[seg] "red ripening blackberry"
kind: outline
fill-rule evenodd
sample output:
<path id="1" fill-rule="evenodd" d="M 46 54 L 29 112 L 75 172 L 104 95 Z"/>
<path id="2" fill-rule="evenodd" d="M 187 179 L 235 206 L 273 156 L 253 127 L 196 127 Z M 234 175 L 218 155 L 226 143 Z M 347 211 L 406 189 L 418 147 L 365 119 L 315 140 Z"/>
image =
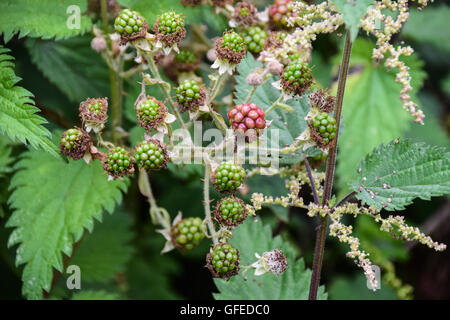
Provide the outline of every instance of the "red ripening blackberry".
<path id="1" fill-rule="evenodd" d="M 289 17 L 295 17 L 296 14 L 292 12 L 292 8 L 290 6 L 292 0 L 275 0 L 273 5 L 269 9 L 269 21 L 272 29 L 290 29 L 288 21 Z"/>
<path id="2" fill-rule="evenodd" d="M 244 103 L 235 106 L 230 110 L 228 111 L 227 115 L 232 127 L 236 131 L 240 131 L 245 134 L 248 130 L 253 130 L 258 136 L 266 126 L 265 116 L 265 112 L 254 103 Z"/>
<path id="3" fill-rule="evenodd" d="M 244 202 L 240 199 L 232 195 L 233 196 L 224 197 L 217 203 L 214 214 L 215 219 L 221 224 L 230 227 L 234 227 L 242 223 L 246 219 L 247 215 L 247 211 Z"/>
<path id="4" fill-rule="evenodd" d="M 173 226 L 171 230 L 171 239 L 174 246 L 181 250 L 185 249 L 187 250 L 191 250 L 197 246 L 198 246 L 202 239 L 204 239 L 206 230 L 204 225 L 202 219 L 197 217 L 191 217 L 183 219 Z"/>
<path id="5" fill-rule="evenodd" d="M 219 278 L 230 279 L 231 276 L 237 275 L 240 267 L 239 264 L 240 261 L 239 250 L 235 248 L 229 243 L 218 243 L 212 247 L 207 255 L 206 260 L 206 266 L 210 271 L 214 278 Z"/>

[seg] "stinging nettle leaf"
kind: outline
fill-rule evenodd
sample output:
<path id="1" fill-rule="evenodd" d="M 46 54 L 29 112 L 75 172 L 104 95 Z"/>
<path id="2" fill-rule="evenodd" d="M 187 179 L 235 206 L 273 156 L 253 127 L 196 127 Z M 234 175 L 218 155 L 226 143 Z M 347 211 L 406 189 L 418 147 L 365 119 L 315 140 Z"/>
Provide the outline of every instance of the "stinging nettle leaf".
<path id="1" fill-rule="evenodd" d="M 228 299 L 233 300 L 253 300 L 257 299 L 268 300 L 304 300 L 308 299 L 309 290 L 311 275 L 311 270 L 305 268 L 305 264 L 303 259 L 296 260 L 296 250 L 288 243 L 282 240 L 280 236 L 272 238 L 272 230 L 268 225 L 264 225 L 259 219 L 255 222 L 249 217 L 245 222 L 233 231 L 233 237 L 229 242 L 240 251 L 240 266 L 248 266 L 257 261 L 255 253 L 261 255 L 265 252 L 275 249 L 282 250 L 288 261 L 288 267 L 283 274 L 277 276 L 273 274 L 264 274 L 260 276 L 254 276 L 254 269 L 248 270 L 245 275 L 249 279 L 244 281 L 244 275 L 241 270 L 239 275 L 233 277 L 228 281 L 221 279 L 215 279 L 214 281 L 220 293 L 213 294 L 215 299 L 220 300 Z M 318 299 L 327 299 L 327 294 L 321 285 L 318 292 Z"/>
<path id="2" fill-rule="evenodd" d="M 127 180 L 121 181 L 109 181 L 103 171 L 101 164 L 97 161 L 92 162 L 89 166 L 83 161 L 71 161 L 67 163 L 44 152 L 35 151 L 25 153 L 24 158 L 18 162 L 15 168 L 18 172 L 13 176 L 10 187 L 14 190 L 9 200 L 10 207 L 15 210 L 7 222 L 6 227 L 15 227 L 8 240 L 8 247 L 19 244 L 16 255 L 16 265 L 25 264 L 22 275 L 23 285 L 22 292 L 28 299 L 41 299 L 44 291 L 50 292 L 53 275 L 53 268 L 63 273 L 63 253 L 67 256 L 71 256 L 74 243 L 80 240 L 86 229 L 92 233 L 94 225 L 94 218 L 101 221 L 103 211 L 113 212 L 116 203 L 120 202 L 122 198 L 122 193 L 127 187 Z"/>
<path id="3" fill-rule="evenodd" d="M 83 34 L 91 29 L 92 23 L 89 17 L 82 15 L 87 10 L 87 0 L 2 0 L 0 3 L 0 10 L 2 17 L 2 22 L 0 25 L 0 35 L 3 34 L 5 43 L 8 42 L 16 33 L 20 39 L 25 36 L 32 37 L 41 37 L 45 39 L 53 38 L 57 39 L 61 39 Z"/>
<path id="4" fill-rule="evenodd" d="M 412 144 L 409 140 L 395 140 L 385 145 L 381 145 L 363 159 L 358 166 L 358 177 L 350 183 L 351 189 L 357 192 L 356 196 L 363 204 L 372 205 L 379 209 L 394 210 L 402 210 L 416 198 L 428 200 L 433 196 L 438 196 L 450 194 L 450 153 L 443 148 L 432 147 L 421 143 Z"/>
<path id="5" fill-rule="evenodd" d="M 357 37 L 360 25 L 360 21 L 366 12 L 369 7 L 373 4 L 374 0 L 333 0 L 332 2 L 342 15 L 347 27 L 350 31 L 351 36 L 351 40 L 354 41 Z"/>
<path id="6" fill-rule="evenodd" d="M 59 157 L 58 149 L 50 139 L 51 133 L 42 125 L 46 123 L 45 119 L 35 114 L 39 109 L 35 107 L 32 93 L 25 89 L 16 85 L 20 78 L 16 76 L 13 69 L 14 67 L 13 58 L 7 54 L 10 50 L 0 45 L 0 133 L 5 134 L 14 141 L 18 141 L 25 144 L 29 143 L 34 148 L 41 148 L 55 156 Z"/>

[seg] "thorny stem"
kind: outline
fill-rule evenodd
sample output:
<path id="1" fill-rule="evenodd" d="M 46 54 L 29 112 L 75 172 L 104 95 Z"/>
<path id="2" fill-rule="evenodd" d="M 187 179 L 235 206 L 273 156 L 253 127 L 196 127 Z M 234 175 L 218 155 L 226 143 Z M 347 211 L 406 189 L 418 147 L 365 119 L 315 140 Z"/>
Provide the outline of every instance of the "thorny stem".
<path id="1" fill-rule="evenodd" d="M 158 84 L 161 90 L 170 104 L 182 128 L 185 129 L 185 124 L 181 116 L 181 115 L 176 107 L 176 105 L 171 96 L 169 88 L 161 84 Z M 148 54 L 145 54 L 146 59 L 147 59 L 150 70 L 151 73 L 154 78 L 158 80 L 163 81 L 160 75 L 158 68 L 155 63 L 152 55 Z"/>
<path id="2" fill-rule="evenodd" d="M 315 204 L 318 205 L 319 203 L 319 198 L 317 192 L 317 191 L 312 173 L 312 171 L 308 160 L 305 154 L 305 161 L 304 159 L 306 169 L 310 183 L 312 191 Z"/>
<path id="3" fill-rule="evenodd" d="M 215 230 L 214 224 L 212 220 L 210 206 L 209 186 L 210 176 L 210 170 L 209 165 L 205 165 L 204 186 L 204 197 L 205 219 L 211 236 L 213 241 L 214 246 L 218 243 L 217 234 Z"/>
<path id="4" fill-rule="evenodd" d="M 335 115 L 337 129 L 336 134 L 336 140 L 334 144 L 330 149 L 327 164 L 324 192 L 322 201 L 322 205 L 325 206 L 331 198 L 331 194 L 333 185 L 334 172 L 336 159 L 340 125 L 345 87 L 349 65 L 352 46 L 349 30 L 347 31 L 341 65 L 339 71 L 338 85 L 335 111 Z M 317 230 L 316 237 L 316 244 L 314 253 L 314 257 L 312 273 L 309 295 L 309 300 L 316 300 L 318 289 L 320 282 L 320 276 L 323 259 L 326 235 L 327 224 L 328 220 L 326 215 L 325 217 L 320 218 L 320 223 Z"/>

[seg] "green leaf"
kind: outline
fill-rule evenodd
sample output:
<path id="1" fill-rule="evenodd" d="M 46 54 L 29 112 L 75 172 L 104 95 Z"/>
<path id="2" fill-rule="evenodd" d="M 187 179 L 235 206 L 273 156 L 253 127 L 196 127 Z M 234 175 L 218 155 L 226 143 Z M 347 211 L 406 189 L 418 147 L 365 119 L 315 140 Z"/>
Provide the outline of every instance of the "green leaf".
<path id="1" fill-rule="evenodd" d="M 251 219 L 247 219 L 243 224 L 233 231 L 233 237 L 230 241 L 232 245 L 239 249 L 241 266 L 248 266 L 257 260 L 255 253 L 260 255 L 264 252 L 279 248 L 287 256 L 289 268 L 280 276 L 276 276 L 272 274 L 266 274 L 259 276 L 253 276 L 254 269 L 247 272 L 248 281 L 244 280 L 244 275 L 240 274 L 233 277 L 228 281 L 221 279 L 215 279 L 214 281 L 220 293 L 213 294 L 215 299 L 220 300 L 226 299 L 235 300 L 251 300 L 255 299 L 270 300 L 299 300 L 308 298 L 311 273 L 310 269 L 305 269 L 305 264 L 303 259 L 296 260 L 295 255 L 295 249 L 288 243 L 282 240 L 280 236 L 272 238 L 272 231 L 268 225 L 264 226 L 261 221 L 255 222 Z M 327 295 L 324 291 L 324 287 L 319 287 L 318 299 L 326 299 Z"/>
<path id="2" fill-rule="evenodd" d="M 109 83 L 108 69 L 101 56 L 90 48 L 91 36 L 84 36 L 58 41 L 48 41 L 36 39 L 27 39 L 25 44 L 31 56 L 33 63 L 37 65 L 38 69 L 55 85 L 68 96 L 71 101 L 79 103 L 89 97 L 103 97 L 108 95 Z"/>
<path id="3" fill-rule="evenodd" d="M 118 294 L 114 293 L 110 293 L 103 290 L 96 290 L 98 291 L 92 290 L 84 290 L 86 291 L 81 291 L 74 293 L 71 299 L 72 300 L 118 300 L 119 298 Z"/>
<path id="4" fill-rule="evenodd" d="M 389 287 L 385 285 L 382 285 L 381 289 L 374 291 L 368 289 L 367 284 L 367 280 L 365 276 L 361 274 L 359 274 L 351 278 L 343 277 L 339 277 L 334 280 L 330 286 L 328 291 L 329 293 L 330 299 L 335 300 L 397 300 L 396 293 Z"/>
<path id="5" fill-rule="evenodd" d="M 416 198 L 428 200 L 433 196 L 439 196 L 450 193 L 450 152 L 446 152 L 444 148 L 431 147 L 421 143 L 412 144 L 407 140 L 391 141 L 385 145 L 381 145 L 358 164 L 358 177 L 350 183 L 351 189 L 357 192 L 356 196 L 364 204 L 373 205 L 379 209 L 383 208 L 390 211 L 403 209 Z"/>
<path id="6" fill-rule="evenodd" d="M 4 41 L 7 42 L 17 33 L 20 39 L 25 36 L 32 37 L 41 37 L 45 39 L 53 38 L 58 39 L 66 38 L 85 33 L 91 29 L 92 25 L 90 18 L 81 15 L 87 8 L 87 0 L 42 0 L 38 1 L 32 0 L 2 0 L 0 3 L 0 10 L 2 17 L 2 22 L 0 25 L 0 35 L 4 34 Z M 74 10 L 79 10 L 80 15 L 78 17 L 79 24 L 78 26 L 73 23 L 78 21 L 72 19 L 76 13 Z"/>
<path id="7" fill-rule="evenodd" d="M 25 89 L 16 85 L 20 79 L 15 74 L 13 70 L 14 66 L 13 59 L 10 55 L 5 54 L 11 50 L 0 46 L 0 133 L 8 135 L 14 141 L 19 141 L 25 144 L 29 143 L 34 148 L 41 148 L 59 158 L 59 151 L 49 138 L 51 134 L 42 124 L 46 123 L 45 119 L 35 114 L 39 109 L 35 107 L 32 98 L 32 93 Z"/>
<path id="8" fill-rule="evenodd" d="M 389 72 L 381 65 L 374 65 L 371 58 L 373 44 L 366 40 L 356 40 L 351 59 L 351 65 L 363 71 L 349 75 L 347 82 L 343 108 L 342 133 L 339 139 L 337 174 L 339 178 L 338 184 L 342 192 L 346 192 L 347 182 L 355 176 L 356 163 L 375 147 L 381 143 L 390 141 L 398 137 L 402 137 L 413 122 L 407 111 L 403 109 L 399 98 L 400 84 L 396 83 L 394 71 Z M 411 56 L 408 63 L 414 81 L 413 85 L 415 89 L 410 95 L 416 100 L 415 93 L 421 86 L 425 75 L 421 70 L 422 62 Z"/>
<path id="9" fill-rule="evenodd" d="M 50 156 L 46 153 L 37 151 L 25 153 L 24 157 L 15 167 L 18 171 L 12 179 L 10 188 L 14 190 L 9 200 L 10 207 L 15 210 L 7 223 L 7 227 L 16 227 L 9 237 L 8 247 L 18 244 L 16 259 L 16 265 L 25 264 L 22 276 L 23 284 L 22 293 L 29 299 L 42 299 L 42 290 L 49 292 L 53 275 L 53 269 L 63 272 L 63 253 L 71 257 L 73 244 L 79 241 L 86 229 L 92 233 L 94 225 L 94 218 L 100 221 L 104 210 L 112 213 L 116 203 L 120 202 L 122 198 L 121 190 L 126 191 L 127 181 L 108 181 L 99 161 L 93 161 L 89 166 L 83 161 L 72 161 L 68 163 Z"/>
<path id="10" fill-rule="evenodd" d="M 120 210 L 112 215 L 107 215 L 102 223 L 97 224 L 93 233 L 85 235 L 70 261 L 70 265 L 77 265 L 80 267 L 83 283 L 88 282 L 99 282 L 103 283 L 115 278 L 117 274 L 125 271 L 126 264 L 132 256 L 133 250 L 129 243 L 134 235 L 130 229 L 132 222 L 130 216 Z"/>
<path id="11" fill-rule="evenodd" d="M 401 34 L 406 37 L 417 41 L 421 41 L 431 43 L 438 48 L 445 50 L 450 51 L 450 36 L 448 32 L 450 26 L 450 22 L 448 18 L 450 14 L 450 7 L 446 5 L 435 6 L 437 5 L 431 5 L 420 11 L 411 9 L 408 21 L 403 26 Z"/>
<path id="12" fill-rule="evenodd" d="M 350 31 L 351 37 L 351 41 L 355 40 L 358 34 L 361 19 L 364 15 L 369 7 L 373 4 L 374 0 L 332 0 L 335 6 L 343 16 L 346 26 Z"/>
<path id="13" fill-rule="evenodd" d="M 14 160 L 15 159 L 11 156 L 12 148 L 12 147 L 8 138 L 4 136 L 0 135 L 0 178 L 4 177 L 5 174 L 8 173 L 12 171 L 11 164 Z"/>
<path id="14" fill-rule="evenodd" d="M 272 121 L 270 127 L 266 128 L 261 138 L 267 141 L 267 146 L 280 149 L 292 144 L 297 137 L 307 128 L 307 124 L 304 118 L 310 110 L 309 98 L 305 95 L 298 99 L 292 99 L 284 102 L 295 110 L 292 112 L 288 112 L 279 108 L 272 109 L 265 117 L 267 121 Z M 237 68 L 238 75 L 235 77 L 236 83 L 234 104 L 244 103 L 252 87 L 246 81 L 246 77 L 257 68 L 261 68 L 262 64 L 258 61 L 249 53 L 240 63 Z M 262 110 L 267 110 L 279 97 L 281 92 L 272 86 L 272 82 L 276 81 L 275 77 L 271 77 L 264 83 L 257 87 L 250 101 L 257 104 Z M 303 156 L 298 152 L 293 155 L 295 156 L 280 154 L 280 163 L 285 164 L 289 164 L 296 163 L 303 160 Z M 276 135 L 274 130 L 278 130 L 279 138 L 272 143 L 271 139 Z M 312 154 L 313 150 L 308 150 L 308 154 Z"/>

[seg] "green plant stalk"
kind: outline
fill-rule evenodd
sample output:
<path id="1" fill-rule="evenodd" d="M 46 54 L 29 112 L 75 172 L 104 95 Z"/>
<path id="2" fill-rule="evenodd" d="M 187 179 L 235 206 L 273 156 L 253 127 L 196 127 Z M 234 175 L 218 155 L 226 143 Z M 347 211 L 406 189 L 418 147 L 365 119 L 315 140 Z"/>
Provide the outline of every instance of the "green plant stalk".
<path id="1" fill-rule="evenodd" d="M 215 123 L 216 127 L 220 129 L 223 135 L 227 135 L 226 134 L 227 127 L 224 124 L 218 117 L 216 113 L 213 109 L 211 104 L 214 99 L 220 91 L 222 89 L 226 75 L 219 75 L 217 72 L 217 80 L 213 80 L 212 87 L 211 85 L 210 93 L 207 99 L 206 104 L 208 106 L 209 112 L 210 113 L 214 123 Z"/>
<path id="2" fill-rule="evenodd" d="M 325 206 L 331 198 L 337 152 L 341 116 L 342 112 L 343 100 L 351 53 L 352 45 L 350 38 L 350 32 L 347 30 L 341 65 L 339 71 L 338 86 L 335 112 L 335 116 L 337 128 L 336 135 L 336 140 L 334 145 L 330 149 L 327 165 L 324 190 L 322 201 L 322 205 Z M 314 258 L 312 272 L 309 295 L 309 300 L 316 300 L 320 281 L 320 276 L 323 260 L 326 236 L 328 217 L 326 216 L 320 218 L 320 222 L 316 234 L 316 243 L 314 253 Z"/>
<path id="3" fill-rule="evenodd" d="M 170 94 L 170 89 L 165 86 L 161 84 L 158 84 L 158 85 L 166 98 L 170 104 L 177 119 L 180 123 L 181 127 L 186 130 L 186 126 L 181 116 L 181 115 L 176 107 L 176 105 L 172 98 Z M 163 81 L 160 75 L 158 68 L 155 63 L 152 55 L 149 54 L 145 54 L 146 59 L 147 59 L 150 70 L 151 73 L 154 78 L 158 80 Z"/>
<path id="4" fill-rule="evenodd" d="M 205 164 L 204 186 L 204 200 L 205 216 L 205 220 L 207 225 L 214 244 L 215 246 L 218 242 L 217 235 L 211 215 L 210 204 L 209 188 L 210 174 L 210 169 L 209 165 Z"/>

